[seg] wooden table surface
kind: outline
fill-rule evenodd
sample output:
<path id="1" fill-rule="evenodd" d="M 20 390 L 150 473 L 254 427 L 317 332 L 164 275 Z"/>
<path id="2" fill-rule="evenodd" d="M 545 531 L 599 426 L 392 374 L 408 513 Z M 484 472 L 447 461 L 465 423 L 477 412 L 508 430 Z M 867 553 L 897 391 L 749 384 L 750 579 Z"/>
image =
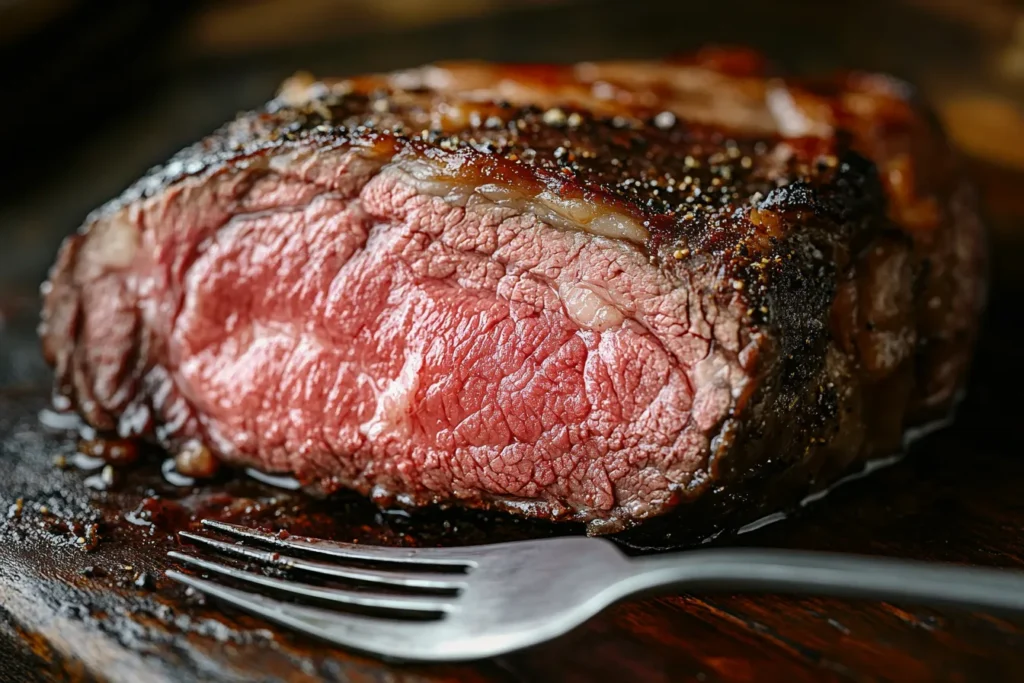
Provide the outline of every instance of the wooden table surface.
<path id="1" fill-rule="evenodd" d="M 190 595 L 162 578 L 166 551 L 178 545 L 174 533 L 201 515 L 291 527 L 341 538 L 396 543 L 457 543 L 549 533 L 549 527 L 472 514 L 414 517 L 382 514 L 353 496 L 320 501 L 239 479 L 225 479 L 196 490 L 173 488 L 159 477 L 160 455 L 151 454 L 103 492 L 90 487 L 93 473 L 55 466 L 55 458 L 77 452 L 74 436 L 40 426 L 37 416 L 46 403 L 48 376 L 34 343 L 35 289 L 59 239 L 90 209 L 168 152 L 269 93 L 278 77 L 304 65 L 322 73 L 398 67 L 449 56 L 552 59 L 662 54 L 697 44 L 703 36 L 759 44 L 787 64 L 812 68 L 844 63 L 895 70 L 920 82 L 962 147 L 986 201 L 992 232 L 995 269 L 992 302 L 970 390 L 953 426 L 917 443 L 904 461 L 849 484 L 785 521 L 716 543 L 831 550 L 1024 568 L 1024 459 L 1018 413 L 1024 366 L 1018 335 L 1024 330 L 1024 269 L 1017 267 L 1024 244 L 1024 145 L 1020 145 L 1024 38 L 1015 4 L 998 0 L 978 1 L 965 24 L 956 3 L 915 0 L 899 5 L 867 0 L 845 9 L 794 9 L 796 2 L 742 3 L 729 0 L 684 10 L 639 0 L 625 13 L 619 3 L 600 3 L 582 15 L 577 7 L 548 9 L 541 22 L 531 15 L 454 26 L 441 48 L 435 33 L 406 32 L 400 42 L 358 37 L 330 49 L 297 47 L 253 58 L 197 60 L 112 124 L 87 134 L 38 187 L 0 204 L 0 623 L 0 681 L 75 680 L 626 681 L 991 681 L 1024 679 L 1024 621 L 944 609 L 771 596 L 669 596 L 618 605 L 563 639 L 501 658 L 465 665 L 423 667 L 385 663 L 332 648 Z"/>

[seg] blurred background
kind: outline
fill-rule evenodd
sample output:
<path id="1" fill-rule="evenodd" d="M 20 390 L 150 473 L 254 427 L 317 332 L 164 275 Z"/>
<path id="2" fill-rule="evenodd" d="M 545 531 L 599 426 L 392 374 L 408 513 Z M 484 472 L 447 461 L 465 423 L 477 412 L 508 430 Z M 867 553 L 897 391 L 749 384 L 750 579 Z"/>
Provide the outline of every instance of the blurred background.
<path id="1" fill-rule="evenodd" d="M 62 237 L 75 229 L 88 211 L 112 197 L 151 166 L 243 110 L 270 99 L 281 80 L 299 70 L 330 76 L 408 67 L 435 60 L 464 58 L 558 62 L 621 57 L 659 57 L 690 50 L 707 43 L 746 44 L 763 50 L 775 64 L 801 73 L 851 67 L 891 72 L 915 82 L 933 104 L 968 161 L 971 173 L 984 195 L 992 232 L 998 289 L 1024 285 L 1024 155 L 1024 9 L 1018 0 L 859 0 L 855 1 L 737 0 L 178 0 L 169 4 L 129 0 L 0 0 L 0 126 L 3 181 L 0 185 L 0 326 L 7 320 L 8 333 L 0 338 L 9 351 L 32 335 L 30 325 L 14 330 L 10 322 L 20 311 L 35 316 L 37 289 Z M 36 358 L 33 343 L 13 365 L 28 374 Z"/>

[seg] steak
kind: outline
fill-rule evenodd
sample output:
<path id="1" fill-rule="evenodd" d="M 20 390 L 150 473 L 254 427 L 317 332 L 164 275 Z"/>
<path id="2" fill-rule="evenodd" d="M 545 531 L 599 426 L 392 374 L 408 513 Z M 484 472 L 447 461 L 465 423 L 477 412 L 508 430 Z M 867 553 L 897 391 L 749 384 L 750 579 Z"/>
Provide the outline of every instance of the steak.
<path id="1" fill-rule="evenodd" d="M 983 239 L 975 199 L 940 131 L 906 85 L 884 76 L 848 72 L 823 80 L 772 77 L 759 57 L 743 51 L 707 50 L 684 61 L 535 66 L 456 63 L 343 80 L 291 79 L 274 100 L 177 155 L 92 215 L 64 245 L 46 286 L 41 334 L 46 356 L 56 369 L 56 393 L 95 428 L 273 473 L 288 473 L 324 491 L 353 488 L 383 505 L 458 504 L 586 523 L 591 534 L 617 532 L 697 500 L 730 497 L 747 517 L 776 489 L 789 504 L 861 463 L 899 449 L 906 430 L 947 416 L 964 381 L 983 297 Z"/>

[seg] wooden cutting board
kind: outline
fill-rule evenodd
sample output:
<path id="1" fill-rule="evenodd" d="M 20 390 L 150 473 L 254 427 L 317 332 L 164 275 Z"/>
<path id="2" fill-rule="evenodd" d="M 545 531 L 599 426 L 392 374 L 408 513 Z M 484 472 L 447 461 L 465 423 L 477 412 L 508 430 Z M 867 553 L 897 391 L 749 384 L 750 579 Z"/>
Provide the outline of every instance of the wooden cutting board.
<path id="1" fill-rule="evenodd" d="M 101 477 L 59 459 L 74 460 L 76 437 L 41 426 L 37 413 L 47 405 L 43 386 L 22 386 L 0 392 L 0 682 L 60 678 L 121 681 L 261 680 L 418 681 L 628 681 L 1011 680 L 1024 671 L 1024 622 L 987 615 L 900 605 L 767 596 L 669 596 L 620 604 L 560 640 L 503 657 L 465 665 L 419 666 L 380 662 L 299 636 L 186 592 L 162 576 L 168 550 L 177 547 L 176 532 L 207 516 L 356 540 L 396 544 L 457 544 L 551 533 L 553 527 L 474 513 L 415 516 L 384 514 L 353 495 L 320 500 L 234 476 L 200 487 L 174 487 L 160 476 L 161 456 L 152 453 L 120 474 L 107 490 L 97 490 Z M 795 517 L 718 543 L 831 550 L 1024 568 L 1024 462 L 1019 445 L 1017 389 L 1024 374 L 1012 333 L 1021 328 L 1004 324 L 987 335 L 971 393 L 953 427 L 919 442 L 905 461 L 841 488 Z M 10 324 L 0 334 L 0 354 L 6 358 L 32 339 Z M 997 302 L 998 319 L 1022 316 Z"/>

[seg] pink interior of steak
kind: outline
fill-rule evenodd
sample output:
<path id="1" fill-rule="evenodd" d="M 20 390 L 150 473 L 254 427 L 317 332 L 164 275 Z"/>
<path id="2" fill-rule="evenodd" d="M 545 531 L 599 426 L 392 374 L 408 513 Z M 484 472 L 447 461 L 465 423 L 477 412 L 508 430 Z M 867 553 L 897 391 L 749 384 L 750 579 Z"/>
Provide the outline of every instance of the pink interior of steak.
<path id="1" fill-rule="evenodd" d="M 211 182 L 187 182 L 107 220 L 101 241 L 123 242 L 132 259 L 131 276 L 111 278 L 111 286 L 130 287 L 151 335 L 168 340 L 167 366 L 152 369 L 146 379 L 155 414 L 167 435 L 200 433 L 226 459 L 309 479 L 332 478 L 384 497 L 396 491 L 412 502 L 458 498 L 532 504 L 554 517 L 590 508 L 595 516 L 618 508 L 637 518 L 656 512 L 704 465 L 710 436 L 747 383 L 735 360 L 747 344 L 732 312 L 716 324 L 717 312 L 700 291 L 649 265 L 645 252 L 627 242 L 549 226 L 535 216 L 543 207 L 500 205 L 469 188 L 425 183 L 426 160 L 388 161 L 348 150 L 321 150 L 284 154 L 256 167 L 222 172 Z M 136 324 L 131 311 L 118 311 L 116 320 L 88 317 L 80 344 L 94 352 L 128 358 Z M 109 386 L 98 391 L 115 414 L 128 394 Z M 86 291 L 86 296 L 108 296 L 103 286 Z"/>

